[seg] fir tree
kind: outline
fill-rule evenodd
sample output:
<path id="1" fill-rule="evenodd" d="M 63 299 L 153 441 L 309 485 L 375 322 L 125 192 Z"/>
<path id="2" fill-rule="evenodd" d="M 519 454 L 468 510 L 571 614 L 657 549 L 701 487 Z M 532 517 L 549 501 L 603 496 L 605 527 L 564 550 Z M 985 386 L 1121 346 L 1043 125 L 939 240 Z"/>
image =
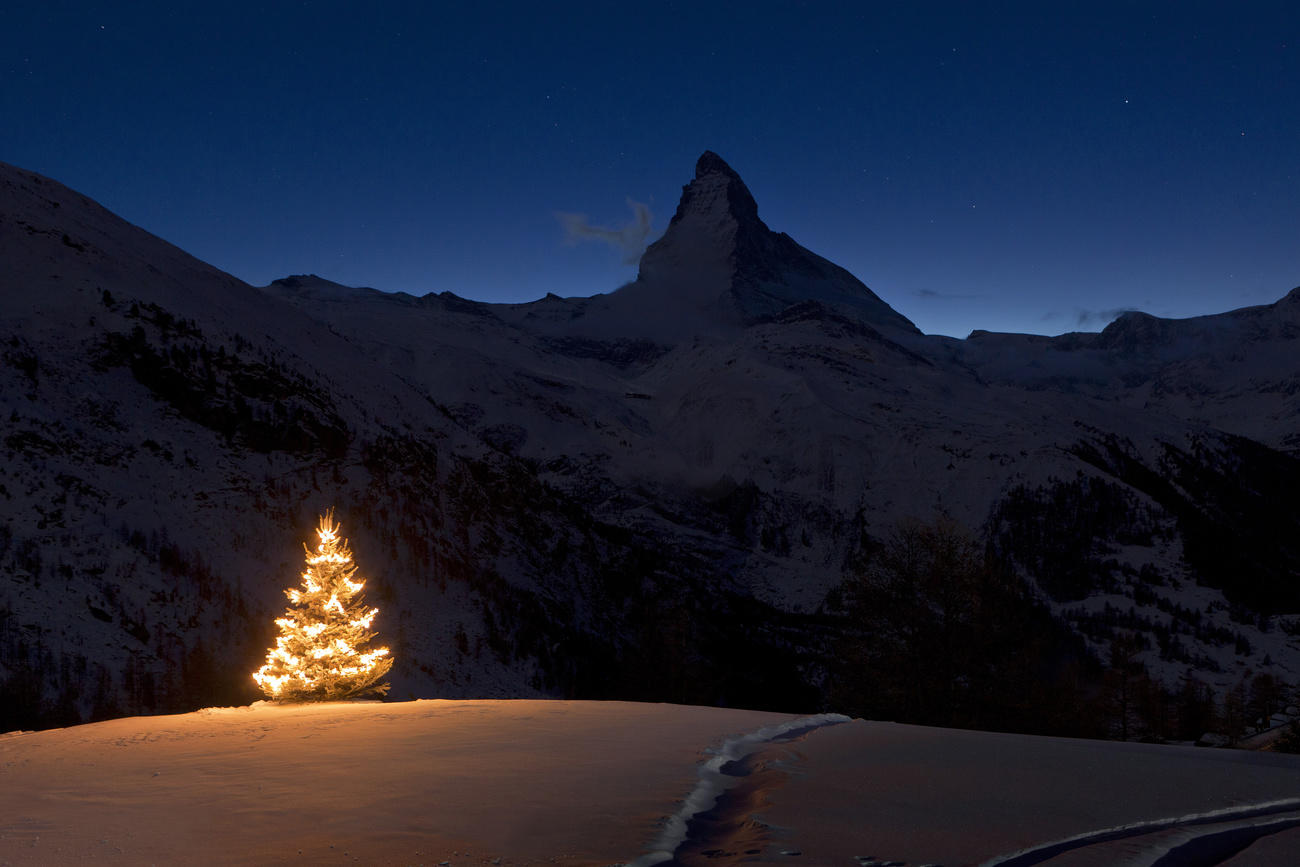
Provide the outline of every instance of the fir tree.
<path id="1" fill-rule="evenodd" d="M 266 664 L 252 677 L 272 701 L 317 701 L 345 699 L 367 694 L 385 694 L 390 684 L 380 681 L 393 665 L 387 648 L 366 649 L 366 645 L 376 636 L 369 628 L 379 609 L 366 609 L 360 594 L 365 582 L 353 579 L 357 571 L 346 539 L 342 539 L 331 512 L 322 516 L 318 529 L 319 543 L 315 554 L 305 547 L 307 568 L 302 577 L 302 586 L 284 591 L 292 604 L 283 617 L 275 621 L 281 630 L 275 646 L 269 649 Z"/>

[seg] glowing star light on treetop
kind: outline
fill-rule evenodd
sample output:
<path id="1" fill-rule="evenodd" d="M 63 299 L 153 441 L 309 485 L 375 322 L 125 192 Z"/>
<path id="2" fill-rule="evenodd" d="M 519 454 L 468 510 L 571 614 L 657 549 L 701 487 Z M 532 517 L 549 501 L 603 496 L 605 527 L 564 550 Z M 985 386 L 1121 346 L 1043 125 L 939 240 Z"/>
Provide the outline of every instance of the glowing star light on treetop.
<path id="1" fill-rule="evenodd" d="M 360 592 L 366 582 L 353 580 L 357 570 L 346 540 L 342 539 L 331 512 L 322 517 L 318 528 L 319 544 L 314 554 L 307 548 L 307 570 L 302 577 L 302 587 L 284 591 L 293 605 L 275 622 L 281 631 L 274 647 L 269 649 L 265 666 L 251 676 L 270 699 L 284 701 L 314 701 L 344 699 L 372 693 L 382 695 L 390 688 L 388 683 L 380 681 L 393 665 L 388 648 L 367 649 L 366 645 L 376 634 L 369 629 L 379 609 L 364 607 Z"/>

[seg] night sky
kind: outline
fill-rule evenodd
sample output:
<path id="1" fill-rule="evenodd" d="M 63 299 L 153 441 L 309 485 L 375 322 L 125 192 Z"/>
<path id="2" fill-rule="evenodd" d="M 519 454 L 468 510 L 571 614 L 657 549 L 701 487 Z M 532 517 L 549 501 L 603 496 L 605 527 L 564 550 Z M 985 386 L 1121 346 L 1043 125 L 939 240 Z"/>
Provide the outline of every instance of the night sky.
<path id="1" fill-rule="evenodd" d="M 1124 308 L 1182 317 L 1275 300 L 1300 283 L 1300 10 L 1294 3 L 718 3 L 414 3 L 272 2 L 258 4 L 44 2 L 8 4 L 0 28 L 0 159 L 59 179 L 145 228 L 255 285 L 295 272 L 415 294 L 446 289 L 474 299 L 510 301 L 611 291 L 636 276 L 625 248 L 581 235 L 587 225 L 620 230 L 648 205 L 653 237 L 663 230 L 702 150 L 716 150 L 745 178 L 768 225 L 847 268 L 925 331 L 964 336 L 973 328 L 1048 333 L 1098 329 Z"/>

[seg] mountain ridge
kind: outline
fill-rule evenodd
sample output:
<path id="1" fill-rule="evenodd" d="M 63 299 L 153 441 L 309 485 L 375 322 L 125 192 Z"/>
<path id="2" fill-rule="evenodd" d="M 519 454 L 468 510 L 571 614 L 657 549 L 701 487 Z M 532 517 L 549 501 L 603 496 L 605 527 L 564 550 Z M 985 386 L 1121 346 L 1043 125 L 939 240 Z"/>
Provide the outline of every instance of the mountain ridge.
<path id="1" fill-rule="evenodd" d="M 1283 453 L 1298 426 L 1293 299 L 1210 323 L 1221 342 L 1204 351 L 1126 354 L 1096 337 L 953 339 L 923 335 L 867 290 L 762 225 L 719 158 L 704 160 L 688 189 L 723 194 L 722 232 L 757 240 L 729 248 L 690 208 L 650 258 L 647 278 L 606 296 L 496 306 L 443 295 L 389 295 L 299 274 L 256 290 L 127 224 L 74 193 L 0 166 L 0 249 L 14 266 L 0 275 L 0 411 L 9 420 L 0 479 L 0 562 L 9 577 L 0 597 L 0 692 L 24 726 L 237 698 L 262 654 L 316 512 L 334 503 L 382 612 L 376 626 L 395 646 L 394 695 L 551 695 L 728 703 L 782 709 L 831 705 L 928 721 L 1095 734 L 1118 722 L 992 698 L 997 682 L 1031 688 L 1014 655 L 963 653 L 956 678 L 922 703 L 892 673 L 891 644 L 931 653 L 855 602 L 910 519 L 963 526 L 995 556 L 1009 583 L 982 586 L 1004 609 L 984 631 L 959 622 L 964 642 L 1019 630 L 1040 646 L 1050 672 L 1074 671 L 1098 692 L 1114 646 L 1131 641 L 1133 656 L 1165 690 L 1192 678 L 1220 700 L 1266 670 L 1282 681 L 1300 680 L 1300 616 L 1291 537 L 1300 538 L 1300 505 L 1280 493 L 1300 481 L 1300 463 Z M 912 636 L 948 634 L 922 605 Z M 1038 672 L 1056 690 L 1069 680 Z"/>

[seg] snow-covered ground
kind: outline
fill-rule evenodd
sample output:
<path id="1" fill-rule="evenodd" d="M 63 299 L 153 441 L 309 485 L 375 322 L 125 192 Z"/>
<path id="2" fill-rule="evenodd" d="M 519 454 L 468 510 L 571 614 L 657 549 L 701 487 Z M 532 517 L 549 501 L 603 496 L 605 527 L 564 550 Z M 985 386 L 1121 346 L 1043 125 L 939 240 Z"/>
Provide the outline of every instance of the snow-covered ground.
<path id="1" fill-rule="evenodd" d="M 798 744 L 769 746 L 749 759 L 756 771 L 743 786 L 766 790 L 760 817 L 773 826 L 760 863 L 846 864 L 878 862 L 1015 867 L 1037 864 L 1103 867 L 1186 864 L 1295 865 L 1300 837 L 1300 757 L 1257 752 L 1014 735 L 860 721 L 819 730 Z M 1238 844 L 1253 843 L 1229 863 L 1232 852 L 1215 852 L 1224 833 L 1233 833 Z M 1159 860 L 1181 845 L 1188 860 Z M 800 851 L 801 857 L 779 856 L 781 851 Z"/>
<path id="2" fill-rule="evenodd" d="M 129 718 L 58 730 L 0 735 L 0 864 L 265 864 L 594 865 L 660 862 L 684 829 L 691 839 L 676 849 L 677 863 L 858 864 L 1155 864 L 1176 846 L 1192 846 L 1202 864 L 1293 864 L 1300 824 L 1300 758 L 1280 755 L 991 734 L 751 711 L 656 704 L 540 701 L 421 701 L 223 708 L 175 716 Z"/>

